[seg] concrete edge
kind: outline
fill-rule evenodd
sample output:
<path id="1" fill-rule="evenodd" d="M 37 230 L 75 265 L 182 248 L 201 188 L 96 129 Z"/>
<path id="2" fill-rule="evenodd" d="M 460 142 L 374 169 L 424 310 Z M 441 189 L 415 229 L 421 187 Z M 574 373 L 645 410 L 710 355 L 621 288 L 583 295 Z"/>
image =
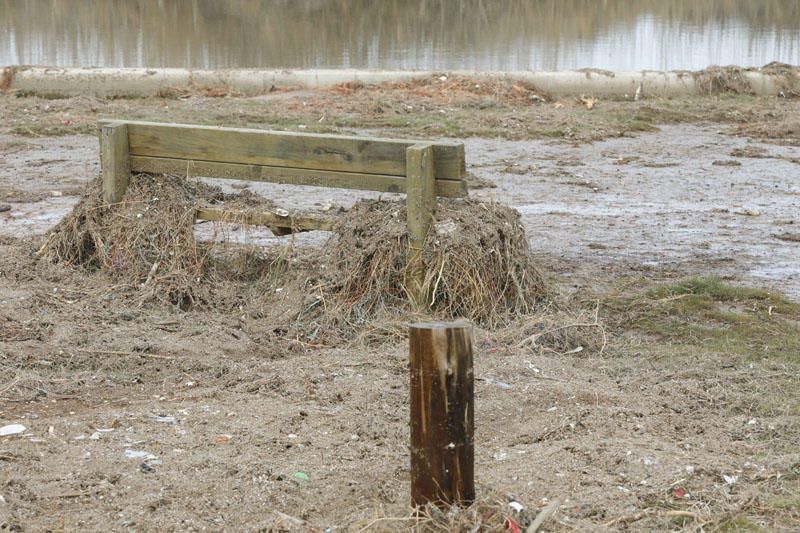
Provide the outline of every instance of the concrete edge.
<path id="1" fill-rule="evenodd" d="M 796 92 L 800 86 L 800 69 L 789 67 L 779 71 L 763 71 L 759 69 L 743 69 L 712 71 L 648 71 L 614 72 L 592 69 L 552 72 L 524 71 L 455 71 L 443 72 L 403 70 L 315 69 L 304 70 L 252 69 L 199 70 L 169 68 L 157 69 L 133 68 L 77 68 L 10 66 L 4 68 L 0 77 L 0 90 L 50 97 L 65 97 L 89 94 L 104 97 L 146 97 L 167 90 L 223 89 L 247 96 L 262 94 L 278 89 L 317 88 L 352 82 L 370 84 L 430 77 L 437 75 L 457 75 L 477 78 L 498 78 L 527 82 L 552 95 L 587 95 L 632 99 L 640 85 L 644 94 L 664 97 L 703 94 L 725 91 L 725 78 L 714 78 L 729 71 L 749 88 L 746 92 L 764 96 L 775 96 L 784 91 Z M 720 91 L 714 91 L 714 80 L 722 80 Z"/>

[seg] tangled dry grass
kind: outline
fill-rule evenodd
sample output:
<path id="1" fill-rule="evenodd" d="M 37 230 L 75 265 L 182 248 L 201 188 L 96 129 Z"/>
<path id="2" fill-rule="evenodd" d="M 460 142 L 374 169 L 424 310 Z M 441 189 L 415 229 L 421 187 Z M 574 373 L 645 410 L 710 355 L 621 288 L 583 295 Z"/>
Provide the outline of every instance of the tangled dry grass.
<path id="1" fill-rule="evenodd" d="M 509 505 L 510 499 L 489 488 L 483 488 L 477 500 L 467 507 L 453 506 L 444 509 L 432 504 L 412 509 L 407 516 L 381 516 L 359 525 L 358 531 L 371 531 L 386 532 L 402 530 L 424 533 L 443 533 L 455 531 L 507 532 L 529 527 L 538 519 L 540 526 L 542 521 L 539 517 L 548 518 L 554 514 L 555 509 L 537 515 L 527 509 L 517 510 Z M 285 525 L 285 521 L 277 525 Z"/>
<path id="2" fill-rule="evenodd" d="M 436 221 L 428 237 L 425 248 L 426 275 L 425 286 L 430 296 L 430 310 L 433 315 L 445 318 L 464 317 L 490 328 L 531 313 L 547 295 L 545 284 L 532 259 L 527 238 L 518 213 L 509 207 L 470 200 L 442 200 L 437 208 Z M 395 309 L 404 309 L 408 301 L 406 289 L 406 259 L 407 239 L 405 202 L 363 201 L 356 204 L 340 221 L 335 228 L 336 238 L 327 259 L 328 289 L 351 320 L 358 321 Z"/>
<path id="3" fill-rule="evenodd" d="M 694 74 L 697 83 L 701 94 L 717 94 L 721 93 L 750 94 L 754 92 L 747 74 L 753 72 L 759 72 L 770 75 L 784 97 L 796 96 L 800 94 L 798 84 L 798 67 L 777 62 L 772 62 L 760 68 L 746 68 L 734 66 L 711 66 Z"/>
<path id="4" fill-rule="evenodd" d="M 365 84 L 361 82 L 349 82 L 333 86 L 327 91 L 334 94 L 349 95 L 367 89 L 373 93 L 402 91 L 418 99 L 427 100 L 443 100 L 453 102 L 469 101 L 479 98 L 489 98 L 509 104 L 529 104 L 533 102 L 546 102 L 551 100 L 550 95 L 529 82 L 509 79 L 501 76 L 477 80 L 467 76 L 443 74 L 433 76 L 413 79 L 408 81 L 390 82 L 375 84 Z"/>
<path id="5" fill-rule="evenodd" d="M 200 206 L 223 202 L 226 206 L 247 209 L 273 209 L 271 201 L 247 191 L 230 196 L 211 186 L 171 176 L 134 175 L 123 202 L 113 207 L 103 204 L 99 183 L 94 183 L 78 205 L 51 233 L 38 253 L 46 262 L 70 265 L 90 274 L 100 271 L 111 278 L 115 297 L 132 298 L 140 306 L 147 304 L 215 310 L 271 319 L 271 329 L 283 336 L 309 342 L 357 338 L 368 343 L 402 336 L 407 320 L 413 318 L 406 289 L 406 255 L 407 241 L 405 203 L 401 201 L 361 201 L 340 217 L 329 240 L 322 247 L 295 249 L 292 245 L 267 247 L 229 243 L 222 237 L 198 241 L 193 229 L 195 211 Z M 449 200 L 440 202 L 436 221 L 426 243 L 425 260 L 428 266 L 425 284 L 431 297 L 428 315 L 440 319 L 469 318 L 482 328 L 525 339 L 525 347 L 563 352 L 580 347 L 602 347 L 598 318 L 559 308 L 536 266 L 518 212 L 505 206 L 471 200 Z"/>
<path id="6" fill-rule="evenodd" d="M 199 303 L 198 289 L 214 270 L 234 268 L 232 278 L 250 281 L 264 275 L 264 264 L 250 247 L 243 250 L 238 263 L 210 258 L 216 250 L 214 243 L 198 243 L 192 230 L 196 207 L 223 199 L 241 206 L 272 206 L 270 202 L 251 193 L 226 198 L 217 188 L 175 177 L 143 175 L 133 177 L 123 202 L 112 207 L 103 203 L 97 182 L 70 214 L 53 231 L 39 254 L 54 261 L 106 272 L 123 282 L 147 290 L 144 299 L 163 299 L 182 308 Z M 542 279 L 534 265 L 518 213 L 506 207 L 467 200 L 445 202 L 440 206 L 437 223 L 428 240 L 427 261 L 430 273 L 426 282 L 432 295 L 431 308 L 436 315 L 466 317 L 491 325 L 504 315 L 529 313 L 546 293 Z M 318 254 L 325 294 L 353 319 L 368 318 L 388 309 L 403 309 L 407 301 L 405 286 L 406 214 L 403 202 L 361 201 L 337 223 L 331 242 Z"/>
<path id="7" fill-rule="evenodd" d="M 198 246 L 192 230 L 197 202 L 201 199 L 208 199 L 218 192 L 208 186 L 172 177 L 160 177 L 139 174 L 132 179 L 124 201 L 113 208 L 103 202 L 98 181 L 94 182 L 74 210 L 58 224 L 38 254 L 55 262 L 78 266 L 91 270 L 103 270 L 120 282 L 139 289 L 138 297 L 144 301 L 153 299 L 186 308 L 198 302 L 197 286 L 203 277 L 208 258 L 208 250 Z"/>

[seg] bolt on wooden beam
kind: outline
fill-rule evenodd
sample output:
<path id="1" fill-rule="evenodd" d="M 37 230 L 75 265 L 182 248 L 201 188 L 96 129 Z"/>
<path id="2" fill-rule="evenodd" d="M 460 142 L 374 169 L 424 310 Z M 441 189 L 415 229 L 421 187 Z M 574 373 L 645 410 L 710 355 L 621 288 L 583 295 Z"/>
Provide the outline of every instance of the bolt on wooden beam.
<path id="1" fill-rule="evenodd" d="M 475 497 L 474 480 L 474 391 L 472 325 L 468 322 L 411 323 L 409 332 L 411 467 L 411 495 L 414 505 L 437 504 L 471 504 Z"/>

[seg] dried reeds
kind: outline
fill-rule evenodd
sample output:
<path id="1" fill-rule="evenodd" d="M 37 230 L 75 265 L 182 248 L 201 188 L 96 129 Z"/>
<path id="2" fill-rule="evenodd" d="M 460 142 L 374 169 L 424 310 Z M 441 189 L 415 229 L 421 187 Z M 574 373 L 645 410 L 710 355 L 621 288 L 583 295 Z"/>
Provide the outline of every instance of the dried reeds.
<path id="1" fill-rule="evenodd" d="M 361 335 L 378 323 L 385 325 L 408 319 L 411 313 L 406 287 L 406 259 L 407 237 L 405 201 L 361 201 L 340 218 L 328 243 L 320 249 L 302 250 L 302 258 L 285 247 L 228 246 L 223 238 L 197 243 L 193 227 L 197 207 L 222 200 L 227 205 L 247 209 L 274 208 L 274 204 L 250 192 L 224 196 L 219 189 L 179 177 L 142 175 L 133 176 L 123 201 L 111 207 L 103 203 L 97 181 L 76 207 L 53 231 L 39 254 L 49 260 L 106 272 L 117 284 L 132 289 L 140 304 L 153 300 L 185 309 L 198 304 L 219 309 L 248 309 L 263 316 L 272 309 L 281 309 L 281 328 L 294 328 L 310 339 L 320 332 L 333 331 L 348 337 Z M 427 277 L 424 282 L 430 296 L 430 315 L 441 318 L 468 318 L 489 329 L 531 314 L 548 292 L 534 264 L 519 213 L 505 206 L 471 200 L 444 200 L 437 207 L 436 220 L 426 242 Z M 239 223 L 236 218 L 222 223 Z"/>
<path id="2" fill-rule="evenodd" d="M 494 327 L 518 316 L 531 313 L 538 302 L 546 296 L 545 285 L 532 260 L 526 235 L 517 211 L 504 206 L 471 200 L 441 200 L 436 210 L 436 221 L 427 239 L 424 253 L 427 266 L 425 286 L 430 296 L 429 306 L 431 315 L 447 318 L 469 318 L 486 327 Z M 333 296 L 341 314 L 352 321 L 361 322 L 392 309 L 407 310 L 406 271 L 407 232 L 405 202 L 360 201 L 335 226 L 336 238 L 326 262 L 327 293 Z"/>
<path id="3" fill-rule="evenodd" d="M 167 176 L 152 176 L 144 174 L 132 177 L 124 201 L 111 207 L 103 203 L 98 182 L 93 183 L 75 209 L 56 226 L 40 254 L 54 262 L 60 262 L 106 272 L 120 283 L 138 287 L 143 300 L 154 299 L 184 308 L 196 303 L 196 288 L 203 275 L 208 252 L 197 245 L 192 231 L 197 199 L 214 194 L 213 189 L 198 183 Z"/>

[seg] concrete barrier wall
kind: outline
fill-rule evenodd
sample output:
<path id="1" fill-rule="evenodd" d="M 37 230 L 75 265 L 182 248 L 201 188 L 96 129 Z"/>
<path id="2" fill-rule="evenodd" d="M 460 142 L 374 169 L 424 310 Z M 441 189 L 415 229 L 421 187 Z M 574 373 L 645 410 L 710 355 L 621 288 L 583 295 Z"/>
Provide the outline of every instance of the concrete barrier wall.
<path id="1" fill-rule="evenodd" d="M 242 69 L 212 70 L 121 68 L 61 68 L 39 67 L 6 67 L 0 80 L 0 88 L 34 95 L 64 97 L 86 94 L 110 97 L 138 97 L 151 96 L 165 88 L 223 88 L 247 95 L 263 94 L 273 89 L 322 87 L 348 82 L 376 83 L 428 77 L 442 73 L 427 71 L 399 71 L 336 69 L 286 70 Z M 621 98 L 632 97 L 641 83 L 645 95 L 654 96 L 675 96 L 697 94 L 704 90 L 699 81 L 701 73 L 670 71 L 611 72 L 591 69 L 576 71 L 545 72 L 527 71 L 494 72 L 452 71 L 447 74 L 484 78 L 501 78 L 526 81 L 553 95 L 590 95 Z M 800 87 L 800 75 L 797 70 L 778 73 L 745 70 L 740 72 L 749 84 L 753 93 L 760 95 L 777 95 L 788 86 L 794 88 Z"/>

